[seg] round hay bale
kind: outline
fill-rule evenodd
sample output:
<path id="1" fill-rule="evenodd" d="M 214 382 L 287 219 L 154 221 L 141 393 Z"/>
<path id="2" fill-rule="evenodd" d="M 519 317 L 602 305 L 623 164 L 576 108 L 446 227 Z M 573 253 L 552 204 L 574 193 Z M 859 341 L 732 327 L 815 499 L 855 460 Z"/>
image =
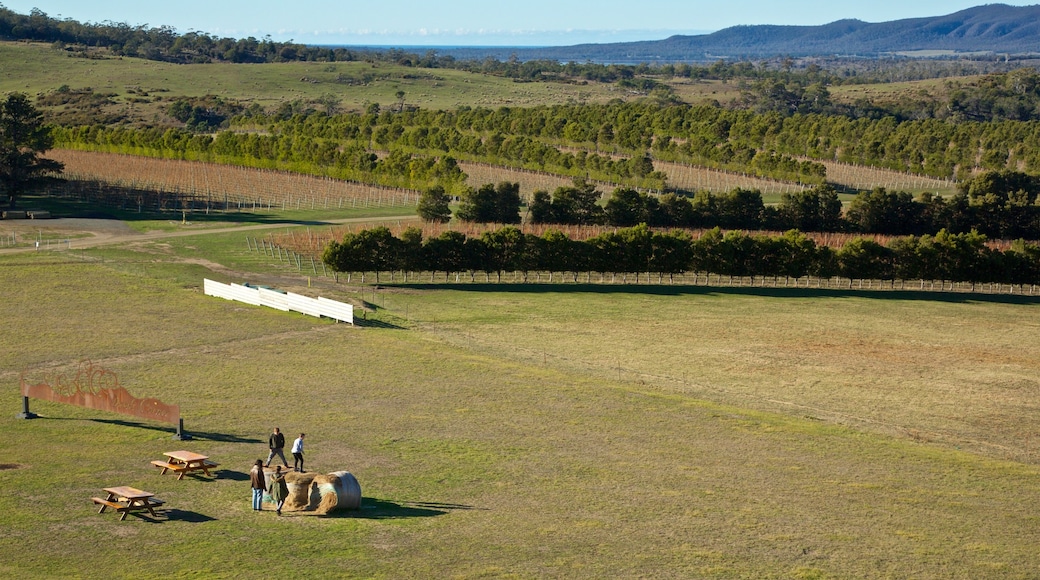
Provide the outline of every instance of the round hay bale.
<path id="1" fill-rule="evenodd" d="M 315 510 L 319 513 L 325 514 L 337 509 L 358 510 L 361 505 L 361 490 L 360 485 L 356 479 L 351 473 L 344 471 L 340 471 L 318 476 L 314 481 L 314 485 L 320 494 L 320 502 Z"/>
<path id="2" fill-rule="evenodd" d="M 285 479 L 289 493 L 283 509 L 294 511 L 310 509 L 314 507 L 311 503 L 311 493 L 310 488 L 312 483 L 317 476 L 313 473 L 309 473 L 287 472 Z"/>

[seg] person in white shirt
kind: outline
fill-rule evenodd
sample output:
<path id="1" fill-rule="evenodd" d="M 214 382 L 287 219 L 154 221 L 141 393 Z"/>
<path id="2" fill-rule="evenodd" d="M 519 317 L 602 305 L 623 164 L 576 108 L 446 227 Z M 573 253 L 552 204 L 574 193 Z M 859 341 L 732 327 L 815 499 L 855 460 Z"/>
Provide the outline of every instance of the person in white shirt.
<path id="1" fill-rule="evenodd" d="M 303 449 L 305 433 L 300 433 L 299 437 L 294 440 L 291 450 L 291 452 L 294 458 L 294 471 L 302 473 L 304 472 L 304 453 Z"/>

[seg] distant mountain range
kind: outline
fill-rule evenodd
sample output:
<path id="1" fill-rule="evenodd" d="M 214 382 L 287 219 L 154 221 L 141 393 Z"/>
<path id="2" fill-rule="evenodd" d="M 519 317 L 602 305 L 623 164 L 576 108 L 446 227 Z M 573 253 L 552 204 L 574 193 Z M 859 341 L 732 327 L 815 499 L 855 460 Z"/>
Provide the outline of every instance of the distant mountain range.
<path id="1" fill-rule="evenodd" d="M 949 15 L 873 23 L 850 19 L 817 26 L 784 26 L 770 25 L 736 26 L 710 34 L 693 36 L 677 35 L 664 40 L 535 48 L 453 48 L 438 51 L 465 59 L 496 58 L 503 61 L 514 55 L 521 60 L 548 59 L 561 61 L 618 63 L 712 61 L 722 58 L 742 59 L 784 56 L 800 57 L 817 56 L 851 56 L 874 57 L 895 53 L 930 51 L 969 53 L 1027 54 L 1040 52 L 1040 5 L 1017 7 L 1001 4 L 990 4 L 963 10 Z"/>

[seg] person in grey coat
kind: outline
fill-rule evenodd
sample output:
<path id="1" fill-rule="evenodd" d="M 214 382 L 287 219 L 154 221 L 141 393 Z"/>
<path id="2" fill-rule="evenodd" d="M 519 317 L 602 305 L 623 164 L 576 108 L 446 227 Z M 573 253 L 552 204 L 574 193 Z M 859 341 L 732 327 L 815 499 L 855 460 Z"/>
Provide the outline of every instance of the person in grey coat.
<path id="1" fill-rule="evenodd" d="M 285 475 L 281 470 L 281 466 L 276 466 L 276 470 L 269 479 L 268 486 L 268 492 L 276 506 L 276 513 L 281 516 L 281 510 L 288 495 L 288 489 L 285 480 Z"/>

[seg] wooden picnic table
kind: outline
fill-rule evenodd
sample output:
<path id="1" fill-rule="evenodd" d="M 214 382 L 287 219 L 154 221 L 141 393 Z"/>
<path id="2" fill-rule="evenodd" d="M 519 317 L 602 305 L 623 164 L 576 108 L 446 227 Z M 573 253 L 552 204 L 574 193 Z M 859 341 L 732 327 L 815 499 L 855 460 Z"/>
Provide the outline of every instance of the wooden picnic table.
<path id="1" fill-rule="evenodd" d="M 208 456 L 203 455 L 188 451 L 182 450 L 162 453 L 168 458 L 165 460 L 157 460 L 150 462 L 161 469 L 160 475 L 164 475 L 168 469 L 177 474 L 177 480 L 183 479 L 184 474 L 196 471 L 203 471 L 207 476 L 211 475 L 208 469 L 219 466 L 218 464 L 210 461 Z"/>
<path id="2" fill-rule="evenodd" d="M 121 514 L 120 521 L 125 520 L 128 513 L 132 511 L 147 510 L 153 517 L 157 517 L 153 508 L 163 505 L 163 501 L 155 498 L 153 493 L 126 486 L 119 486 L 102 489 L 109 494 L 106 499 L 96 497 L 92 498 L 93 503 L 101 506 L 98 513 L 103 513 L 107 507 L 111 507 Z"/>

